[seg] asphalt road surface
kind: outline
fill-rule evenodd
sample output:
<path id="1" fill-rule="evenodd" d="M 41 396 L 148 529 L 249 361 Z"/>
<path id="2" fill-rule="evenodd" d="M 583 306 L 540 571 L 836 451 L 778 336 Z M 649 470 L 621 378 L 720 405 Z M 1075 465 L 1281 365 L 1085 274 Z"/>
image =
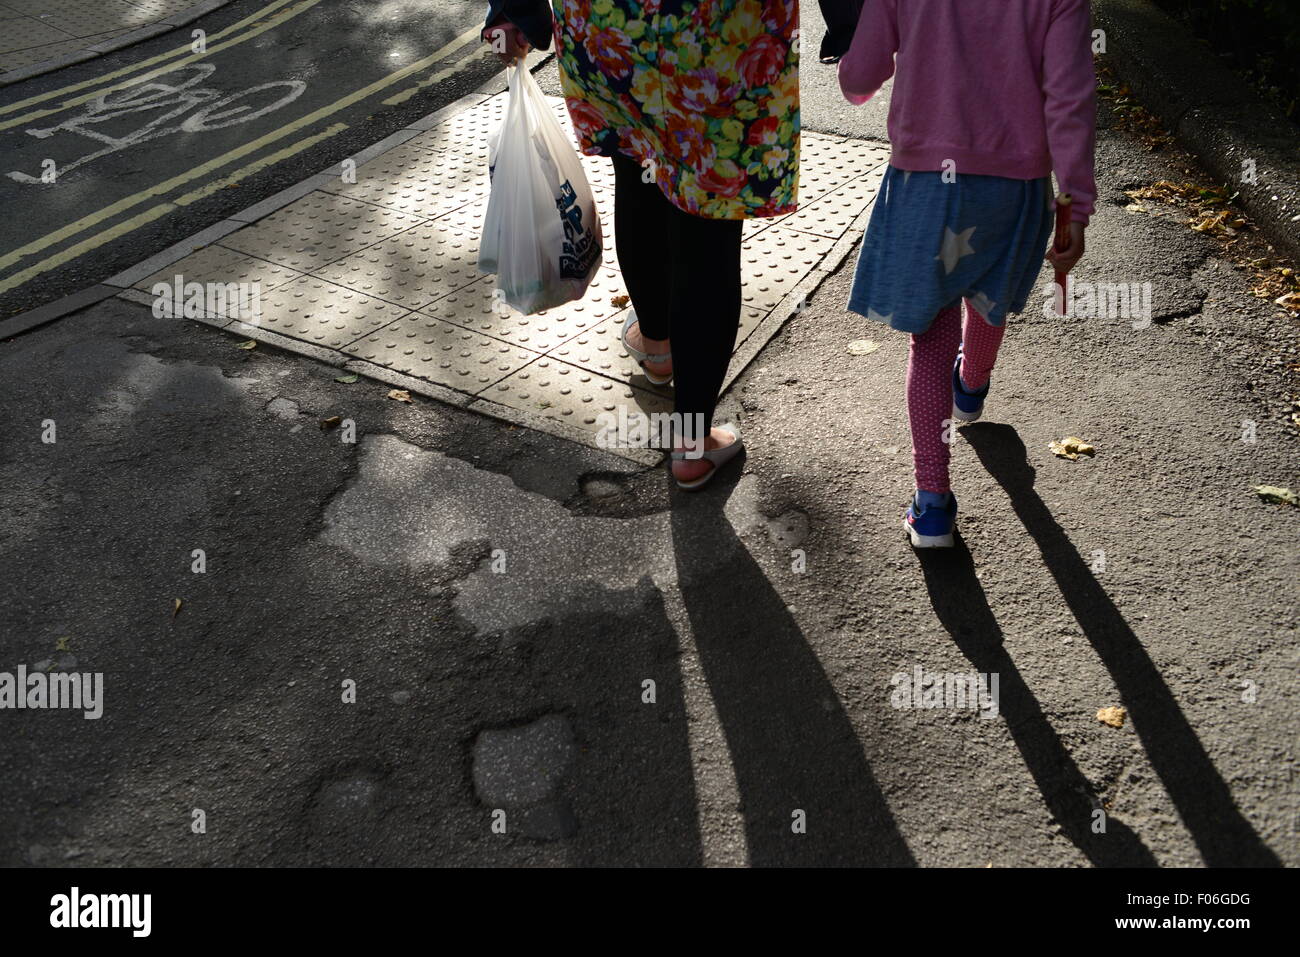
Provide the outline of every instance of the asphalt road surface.
<path id="1" fill-rule="evenodd" d="M 271 349 L 242 350 L 226 335 L 114 299 L 5 343 L 1 353 L 0 662 L 104 673 L 104 717 L 10 711 L 0 747 L 0 864 L 890 864 L 908 866 L 1300 864 L 1296 788 L 1296 511 L 1256 499 L 1253 484 L 1295 485 L 1299 461 L 1284 378 L 1297 338 L 1212 240 L 1189 230 L 1172 210 L 1130 211 L 1123 189 L 1186 172 L 1179 162 L 1105 128 L 1097 157 L 1102 193 L 1079 280 L 1152 281 L 1152 322 L 1049 319 L 1031 310 L 1010 329 L 984 422 L 962 430 L 954 455 L 962 541 L 952 553 L 917 558 L 898 524 L 911 485 L 903 381 L 906 339 L 844 313 L 852 256 L 735 383 L 722 411 L 739 415 L 749 442 L 746 463 L 695 498 L 671 492 L 664 472 L 427 401 L 391 402 L 377 383 L 339 383 L 337 370 Z M 915 670 L 999 675 L 1001 713 L 895 707 L 891 678 Z M 804 74 L 807 126 L 878 141 L 882 105 L 856 112 L 833 99 L 833 74 L 811 66 Z M 1070 463 L 1047 452 L 1047 442 L 1072 433 L 1096 443 L 1097 456 Z M 356 422 L 356 443 L 318 424 L 335 414 Z M 1126 707 L 1122 728 L 1098 722 L 1099 708 Z M 866 336 L 881 348 L 851 357 L 846 344 Z"/>

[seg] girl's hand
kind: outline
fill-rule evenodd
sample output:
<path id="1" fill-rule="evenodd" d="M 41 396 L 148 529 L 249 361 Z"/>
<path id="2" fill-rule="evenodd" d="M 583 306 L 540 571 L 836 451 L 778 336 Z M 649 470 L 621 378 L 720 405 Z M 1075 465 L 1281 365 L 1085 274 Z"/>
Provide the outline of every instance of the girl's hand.
<path id="1" fill-rule="evenodd" d="M 1085 224 L 1078 222 L 1070 222 L 1070 243 L 1066 249 L 1059 251 L 1052 249 L 1048 251 L 1045 257 L 1053 266 L 1056 270 L 1062 273 L 1068 273 L 1084 255 L 1085 249 Z"/>
<path id="2" fill-rule="evenodd" d="M 503 17 L 499 17 L 497 21 L 483 30 L 481 36 L 484 41 L 491 44 L 493 52 L 503 63 L 510 64 L 526 55 L 531 46 L 522 31 Z"/>

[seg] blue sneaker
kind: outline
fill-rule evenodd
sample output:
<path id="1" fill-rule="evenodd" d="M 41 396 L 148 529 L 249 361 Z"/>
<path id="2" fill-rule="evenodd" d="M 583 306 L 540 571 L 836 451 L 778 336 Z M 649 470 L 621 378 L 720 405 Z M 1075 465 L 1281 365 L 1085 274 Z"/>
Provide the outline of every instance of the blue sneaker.
<path id="1" fill-rule="evenodd" d="M 967 390 L 961 381 L 959 372 L 962 360 L 962 353 L 960 349 L 954 365 L 952 376 L 953 380 L 953 418 L 962 422 L 974 422 L 982 416 L 984 401 L 989 392 L 991 383 L 987 383 L 982 389 L 974 392 Z"/>
<path id="2" fill-rule="evenodd" d="M 953 532 L 957 510 L 956 495 L 950 492 L 947 506 L 921 506 L 915 495 L 904 515 L 904 524 L 914 548 L 930 548 L 953 547 L 954 543 Z"/>

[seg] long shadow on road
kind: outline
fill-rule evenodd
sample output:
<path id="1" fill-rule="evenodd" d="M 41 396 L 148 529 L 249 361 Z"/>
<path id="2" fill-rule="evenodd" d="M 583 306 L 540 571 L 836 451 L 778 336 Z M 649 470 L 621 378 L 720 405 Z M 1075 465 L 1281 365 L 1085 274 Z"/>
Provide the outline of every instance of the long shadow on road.
<path id="1" fill-rule="evenodd" d="M 999 710 L 1048 808 L 1069 839 L 1083 852 L 1094 866 L 1155 866 L 1156 860 L 1135 833 L 1115 818 L 1107 818 L 1105 834 L 1092 832 L 1095 808 L 1094 790 L 1056 734 L 1003 645 L 1003 634 L 977 577 L 969 550 L 959 536 L 957 546 L 951 550 L 927 550 L 918 554 L 934 611 L 957 646 L 979 673 L 999 675 Z"/>
<path id="2" fill-rule="evenodd" d="M 700 496 L 677 495 L 671 518 L 679 585 L 705 675 L 730 749 L 744 818 L 751 865 L 915 865 L 866 759 L 860 741 L 819 661 L 785 605 L 724 514 L 725 497 L 735 485 Z M 793 833 L 794 811 L 806 811 L 807 833 Z"/>
<path id="3" fill-rule="evenodd" d="M 1145 649 L 1035 490 L 1035 474 L 1017 431 L 1007 424 L 980 423 L 961 430 L 987 470 L 1009 496 L 1014 511 L 1036 543 L 1072 614 L 1110 673 L 1151 764 L 1196 843 L 1206 866 L 1281 866 L 1277 857 L 1264 843 L 1238 809 L 1229 790 Z"/>

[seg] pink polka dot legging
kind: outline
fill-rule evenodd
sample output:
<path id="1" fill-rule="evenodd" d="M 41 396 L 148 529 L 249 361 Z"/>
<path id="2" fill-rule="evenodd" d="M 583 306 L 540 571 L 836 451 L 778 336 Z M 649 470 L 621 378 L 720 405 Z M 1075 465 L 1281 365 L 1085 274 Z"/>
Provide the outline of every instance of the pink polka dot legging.
<path id="1" fill-rule="evenodd" d="M 1004 335 L 1005 326 L 993 326 L 964 299 L 966 314 L 963 325 L 960 303 L 941 309 L 925 333 L 911 335 L 906 387 L 912 439 L 916 484 L 918 489 L 938 493 L 950 492 L 949 466 L 950 446 L 944 439 L 956 435 L 952 415 L 952 369 L 960 346 L 963 354 L 961 377 L 968 389 L 980 389 L 988 382 Z"/>

